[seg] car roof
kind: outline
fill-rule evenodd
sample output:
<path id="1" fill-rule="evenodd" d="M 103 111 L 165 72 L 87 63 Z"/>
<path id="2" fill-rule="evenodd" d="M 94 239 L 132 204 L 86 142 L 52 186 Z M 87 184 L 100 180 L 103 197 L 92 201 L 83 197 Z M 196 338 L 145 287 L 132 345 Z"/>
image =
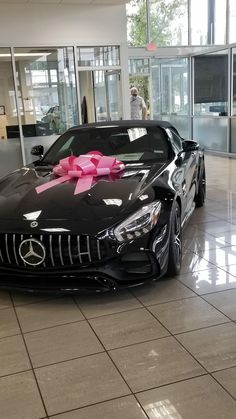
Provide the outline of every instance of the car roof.
<path id="1" fill-rule="evenodd" d="M 173 125 L 166 121 L 158 120 L 121 120 L 117 121 L 108 121 L 91 123 L 75 126 L 69 129 L 71 131 L 81 129 L 86 129 L 100 127 L 125 127 L 129 128 L 134 127 L 155 127 L 170 128 L 174 128 Z"/>

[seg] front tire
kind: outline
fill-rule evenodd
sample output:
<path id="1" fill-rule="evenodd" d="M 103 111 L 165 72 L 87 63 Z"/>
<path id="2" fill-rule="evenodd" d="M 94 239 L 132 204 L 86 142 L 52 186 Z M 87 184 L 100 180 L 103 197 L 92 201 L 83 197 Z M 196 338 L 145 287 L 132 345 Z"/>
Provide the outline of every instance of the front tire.
<path id="1" fill-rule="evenodd" d="M 168 277 L 172 277 L 177 275 L 180 273 L 182 258 L 182 237 L 181 218 L 181 214 L 180 207 L 177 202 L 174 202 L 172 210 L 170 238 L 168 263 L 167 274 Z"/>

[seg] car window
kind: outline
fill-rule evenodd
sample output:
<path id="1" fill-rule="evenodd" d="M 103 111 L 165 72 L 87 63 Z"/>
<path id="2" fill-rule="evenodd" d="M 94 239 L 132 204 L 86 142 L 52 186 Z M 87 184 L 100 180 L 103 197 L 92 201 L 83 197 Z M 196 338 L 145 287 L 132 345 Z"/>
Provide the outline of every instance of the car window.
<path id="1" fill-rule="evenodd" d="M 168 135 L 174 150 L 177 154 L 183 149 L 182 143 L 182 139 L 181 138 L 177 133 L 178 132 L 174 132 L 176 131 L 170 128 L 167 128 L 166 131 Z"/>
<path id="2" fill-rule="evenodd" d="M 49 162 L 55 164 L 61 159 L 73 155 L 78 156 L 95 150 L 100 151 L 103 155 L 113 156 L 125 162 L 130 162 L 165 161 L 169 159 L 170 154 L 170 150 L 166 134 L 163 129 L 156 127 L 109 127 L 111 126 L 104 127 L 81 128 L 77 130 L 69 131 L 60 137 L 49 150 L 41 162 Z"/>

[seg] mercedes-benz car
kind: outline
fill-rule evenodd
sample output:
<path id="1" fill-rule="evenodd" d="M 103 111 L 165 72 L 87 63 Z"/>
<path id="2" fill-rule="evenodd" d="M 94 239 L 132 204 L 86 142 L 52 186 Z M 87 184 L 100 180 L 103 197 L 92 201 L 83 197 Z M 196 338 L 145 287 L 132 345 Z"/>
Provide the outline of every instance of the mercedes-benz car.
<path id="1" fill-rule="evenodd" d="M 37 159 L 34 163 L 17 170 L 1 179 L 0 186 L 0 288 L 60 292 L 78 292 L 84 290 L 100 291 L 135 286 L 149 280 L 156 280 L 164 275 L 175 276 L 180 272 L 182 251 L 182 230 L 195 208 L 203 205 L 205 197 L 205 175 L 204 154 L 196 141 L 182 139 L 178 132 L 170 123 L 162 121 L 113 121 L 78 126 L 70 129 L 59 138 L 44 155 L 42 146 L 36 146 L 31 150 Z M 99 176 L 93 176 L 91 185 L 85 190 L 74 192 L 79 178 L 86 181 L 86 173 L 71 174 L 60 183 L 60 174 L 53 169 L 72 156 L 92 156 L 97 151 L 102 155 L 111 157 L 120 163 L 120 169 L 115 173 L 103 173 Z"/>

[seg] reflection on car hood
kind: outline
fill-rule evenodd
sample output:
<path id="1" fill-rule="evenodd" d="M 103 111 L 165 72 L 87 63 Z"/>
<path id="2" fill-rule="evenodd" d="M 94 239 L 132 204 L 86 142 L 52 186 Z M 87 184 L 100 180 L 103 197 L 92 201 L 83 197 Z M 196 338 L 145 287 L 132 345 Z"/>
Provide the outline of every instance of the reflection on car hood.
<path id="1" fill-rule="evenodd" d="M 105 177 L 99 179 L 90 190 L 80 194 L 74 195 L 76 180 L 72 180 L 56 186 L 39 194 L 36 193 L 35 187 L 54 179 L 48 168 L 40 167 L 39 168 L 27 167 L 14 172 L 0 180 L 0 220 L 19 220 L 26 219 L 32 213 L 40 211 L 39 220 L 76 220 L 81 223 L 96 223 L 103 228 L 115 223 L 131 212 L 137 209 L 143 205 L 154 200 L 154 192 L 153 188 L 149 186 L 152 179 L 157 177 L 163 167 L 163 163 L 141 167 L 127 167 L 118 179 L 111 181 Z"/>

